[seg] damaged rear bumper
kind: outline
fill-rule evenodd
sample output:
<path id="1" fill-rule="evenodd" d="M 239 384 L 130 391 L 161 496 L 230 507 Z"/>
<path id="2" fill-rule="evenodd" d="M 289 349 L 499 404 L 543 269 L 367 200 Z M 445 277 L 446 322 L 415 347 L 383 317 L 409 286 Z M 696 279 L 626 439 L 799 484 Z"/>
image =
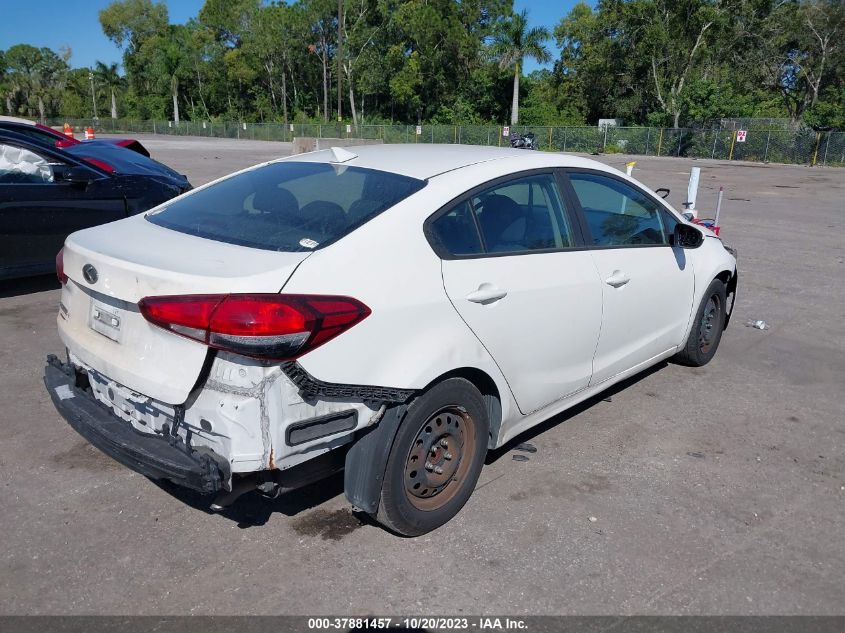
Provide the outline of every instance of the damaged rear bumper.
<path id="1" fill-rule="evenodd" d="M 213 493 L 225 488 L 230 476 L 222 461 L 215 460 L 209 452 L 201 452 L 190 448 L 178 437 L 141 433 L 133 429 L 131 425 L 118 417 L 86 391 L 76 387 L 76 374 L 72 366 L 61 362 L 55 355 L 49 355 L 45 369 L 44 382 L 56 408 L 73 429 L 99 449 L 117 461 L 138 473 L 154 479 L 166 479 L 178 485 L 204 493 Z"/>

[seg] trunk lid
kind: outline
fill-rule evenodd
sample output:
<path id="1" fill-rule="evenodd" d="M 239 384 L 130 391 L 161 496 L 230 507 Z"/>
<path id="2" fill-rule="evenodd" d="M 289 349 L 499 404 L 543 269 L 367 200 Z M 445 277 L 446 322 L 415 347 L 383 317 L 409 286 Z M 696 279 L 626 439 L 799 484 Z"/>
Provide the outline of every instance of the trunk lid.
<path id="1" fill-rule="evenodd" d="M 62 303 L 58 320 L 60 336 L 67 347 L 81 362 L 136 392 L 170 404 L 183 404 L 200 376 L 208 351 L 207 346 L 164 330 L 147 322 L 139 312 L 138 301 L 145 296 L 193 294 L 262 293 L 279 292 L 299 264 L 309 256 L 309 252 L 275 252 L 228 244 L 181 233 L 152 224 L 142 216 L 133 217 L 73 234 L 65 241 L 64 270 L 69 279 L 62 292 Z"/>

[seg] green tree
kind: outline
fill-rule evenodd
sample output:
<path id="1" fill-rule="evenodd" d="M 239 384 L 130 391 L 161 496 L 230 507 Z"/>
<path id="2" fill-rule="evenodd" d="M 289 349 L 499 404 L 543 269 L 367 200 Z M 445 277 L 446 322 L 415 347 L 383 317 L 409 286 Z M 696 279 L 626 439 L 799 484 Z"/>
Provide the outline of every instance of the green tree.
<path id="1" fill-rule="evenodd" d="M 834 81 L 832 70 L 843 54 L 842 39 L 845 35 L 845 4 L 840 0 L 806 0 L 797 4 L 785 6 L 775 14 L 791 26 L 776 39 L 783 54 L 778 69 L 777 80 L 792 118 L 796 121 L 809 108 L 816 106 L 823 89 Z"/>
<path id="2" fill-rule="evenodd" d="M 473 0 L 459 3 L 452 0 L 431 0 L 427 2 L 392 0 L 379 0 L 379 13 L 383 26 L 378 38 L 385 38 L 387 45 L 380 45 L 382 71 L 387 77 L 389 110 L 393 119 L 394 105 L 400 119 L 421 122 L 460 97 L 467 98 L 465 93 L 474 74 L 485 61 L 485 42 L 492 34 L 493 28 L 502 17 L 511 13 L 510 2 L 484 2 Z"/>
<path id="3" fill-rule="evenodd" d="M 11 85 L 9 80 L 8 67 L 5 52 L 0 48 L 0 94 L 2 94 L 5 101 L 6 114 L 12 114 L 11 95 Z"/>
<path id="4" fill-rule="evenodd" d="M 545 27 L 530 27 L 528 23 L 528 13 L 526 9 L 521 12 L 514 14 L 501 23 L 494 36 L 493 53 L 499 61 L 499 65 L 502 70 L 514 67 L 513 90 L 511 112 L 511 125 L 517 125 L 519 117 L 519 98 L 520 80 L 522 63 L 525 58 L 532 58 L 541 63 L 547 63 L 551 58 L 545 43 L 551 36 Z"/>
<path id="5" fill-rule="evenodd" d="M 305 9 L 311 32 L 308 50 L 319 58 L 322 74 L 322 117 L 324 121 L 329 121 L 329 88 L 331 81 L 332 58 L 334 54 L 337 42 L 337 2 L 333 0 L 302 0 L 302 5 Z"/>
<path id="6" fill-rule="evenodd" d="M 168 12 L 165 3 L 155 3 L 150 0 L 120 0 L 112 3 L 99 12 L 99 18 L 104 34 L 130 57 L 137 53 L 145 41 L 165 30 L 168 24 Z"/>
<path id="7" fill-rule="evenodd" d="M 183 25 L 170 25 L 164 34 L 154 36 L 143 44 L 144 50 L 152 61 L 152 67 L 155 74 L 159 79 L 159 85 L 165 88 L 169 93 L 172 103 L 172 114 L 173 120 L 177 125 L 180 121 L 180 90 L 181 82 L 191 73 L 188 43 L 188 29 Z"/>
<path id="8" fill-rule="evenodd" d="M 59 113 L 63 118 L 89 118 L 91 114 L 91 101 L 89 76 L 90 68 L 77 68 L 69 70 L 66 76 L 65 86 L 62 95 Z"/>
<path id="9" fill-rule="evenodd" d="M 99 18 L 104 34 L 123 51 L 123 63 L 129 89 L 125 97 L 126 105 L 132 108 L 134 114 L 141 117 L 156 116 L 163 116 L 161 95 L 160 78 L 155 72 L 154 51 L 147 44 L 151 41 L 164 42 L 168 28 L 168 14 L 166 5 L 162 3 L 155 3 L 150 0 L 117 0 L 99 12 Z"/>
<path id="10" fill-rule="evenodd" d="M 95 80 L 97 84 L 104 87 L 110 93 L 110 114 L 112 119 L 118 118 L 118 113 L 116 95 L 116 91 L 122 87 L 123 81 L 118 72 L 118 63 L 113 63 L 108 65 L 98 60 L 95 65 L 94 74 Z"/>
<path id="11" fill-rule="evenodd" d="M 338 24 L 338 0 L 206 0 L 197 16 L 183 25 L 170 25 L 163 0 L 116 0 L 99 13 L 104 33 L 123 50 L 123 82 L 114 67 L 96 68 L 95 108 L 128 117 L 305 121 L 331 118 L 333 86 L 343 84 L 342 109 L 354 122 L 481 123 L 507 120 L 535 125 L 594 123 L 601 117 L 619 117 L 633 124 L 704 126 L 728 117 L 791 117 L 796 126 L 809 125 L 820 130 L 843 125 L 845 103 L 845 6 L 841 0 L 601 0 L 576 4 L 553 30 L 560 52 L 553 69 L 522 74 L 525 56 L 546 60 L 543 29 L 531 29 L 525 14 L 513 15 L 513 0 L 344 0 L 344 17 Z M 91 88 L 86 69 L 67 70 L 68 54 L 20 44 L 0 53 L 0 103 L 4 112 L 29 116 L 91 116 Z M 341 51 L 337 48 L 338 25 L 345 42 Z"/>
<path id="12" fill-rule="evenodd" d="M 244 36 L 243 47 L 248 63 L 261 68 L 262 88 L 269 96 L 268 102 L 275 117 L 281 108 L 283 123 L 288 123 L 289 118 L 288 75 L 292 73 L 291 61 L 296 58 L 297 47 L 303 52 L 308 34 L 303 11 L 301 5 L 276 4 L 259 8 L 255 13 L 252 29 Z"/>
<path id="13" fill-rule="evenodd" d="M 727 16 L 726 3 L 709 0 L 645 0 L 629 4 L 630 10 L 626 15 L 629 28 L 635 32 L 640 29 L 643 37 L 636 42 L 633 54 L 648 60 L 656 97 L 663 111 L 671 115 L 674 128 L 679 127 L 685 93 L 689 86 L 689 81 L 708 49 L 715 50 L 714 44 L 720 40 L 718 30 Z"/>
<path id="14" fill-rule="evenodd" d="M 11 47 L 6 52 L 5 57 L 9 75 L 10 92 L 7 92 L 8 102 L 13 113 L 32 117 L 36 114 L 42 121 L 57 111 L 68 67 L 67 62 L 70 52 L 61 57 L 49 48 L 37 48 L 23 43 Z"/>

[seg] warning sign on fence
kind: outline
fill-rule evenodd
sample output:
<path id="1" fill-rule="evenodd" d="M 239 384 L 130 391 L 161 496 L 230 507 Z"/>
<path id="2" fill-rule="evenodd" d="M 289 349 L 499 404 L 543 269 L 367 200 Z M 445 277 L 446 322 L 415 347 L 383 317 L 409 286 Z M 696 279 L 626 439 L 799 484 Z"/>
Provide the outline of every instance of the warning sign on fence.
<path id="1" fill-rule="evenodd" d="M 736 141 L 740 143 L 744 143 L 746 141 L 746 137 L 747 131 L 745 130 L 738 130 L 737 132 Z"/>
<path id="2" fill-rule="evenodd" d="M 422 133 L 422 126 L 418 125 L 416 127 L 416 135 L 421 135 Z"/>
<path id="3" fill-rule="evenodd" d="M 502 129 L 502 135 L 503 137 L 507 137 L 510 135 L 510 131 L 509 126 L 504 126 Z"/>
<path id="4" fill-rule="evenodd" d="M 349 134 L 352 132 L 352 129 L 350 124 L 347 124 L 346 127 L 346 133 Z"/>

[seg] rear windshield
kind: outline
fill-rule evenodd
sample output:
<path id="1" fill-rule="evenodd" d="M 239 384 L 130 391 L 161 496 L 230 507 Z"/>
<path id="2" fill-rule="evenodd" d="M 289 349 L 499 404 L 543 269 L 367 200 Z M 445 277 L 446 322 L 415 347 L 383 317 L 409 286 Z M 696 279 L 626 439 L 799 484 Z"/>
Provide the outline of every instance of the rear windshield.
<path id="1" fill-rule="evenodd" d="M 282 161 L 244 172 L 171 203 L 161 210 L 146 216 L 150 222 L 176 231 L 229 243 L 268 250 L 292 252 L 313 250 L 337 240 L 423 187 L 424 181 L 385 172 L 355 167 L 322 163 L 294 162 Z"/>

